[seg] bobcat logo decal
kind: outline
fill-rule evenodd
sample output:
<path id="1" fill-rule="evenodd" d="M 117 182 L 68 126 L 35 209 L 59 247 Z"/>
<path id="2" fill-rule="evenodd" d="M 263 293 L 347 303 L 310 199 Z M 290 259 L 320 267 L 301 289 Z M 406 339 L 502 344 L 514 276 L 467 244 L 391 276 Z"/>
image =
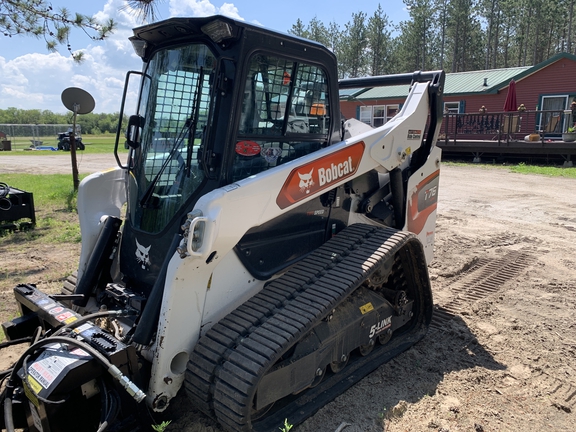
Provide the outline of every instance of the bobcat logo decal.
<path id="1" fill-rule="evenodd" d="M 147 247 L 142 246 L 135 238 L 136 242 L 136 246 L 137 246 L 135 253 L 137 262 L 140 264 L 142 269 L 146 270 L 148 266 L 150 266 L 151 263 L 149 257 L 149 253 L 151 246 L 151 245 Z"/>
<path id="2" fill-rule="evenodd" d="M 281 210 L 285 209 L 303 200 L 307 200 L 312 196 L 317 196 L 321 191 L 333 188 L 344 183 L 346 179 L 353 177 L 359 169 L 365 148 L 364 141 L 348 145 L 339 145 L 341 148 L 302 165 L 296 167 L 290 171 L 276 199 L 276 203 Z"/>
<path id="3" fill-rule="evenodd" d="M 298 175 L 300 179 L 299 186 L 301 192 L 304 193 L 308 194 L 310 193 L 310 189 L 314 184 L 314 182 L 312 178 L 312 174 L 315 168 L 311 168 L 313 169 L 307 174 L 302 174 L 298 171 Z"/>

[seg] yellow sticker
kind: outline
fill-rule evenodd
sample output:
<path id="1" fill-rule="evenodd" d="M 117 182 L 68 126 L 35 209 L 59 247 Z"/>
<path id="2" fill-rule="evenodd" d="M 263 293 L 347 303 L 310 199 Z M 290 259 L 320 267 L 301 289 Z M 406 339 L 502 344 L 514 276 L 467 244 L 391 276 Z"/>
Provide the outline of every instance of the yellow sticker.
<path id="1" fill-rule="evenodd" d="M 42 386 L 30 375 L 27 375 L 27 379 L 24 386 L 24 390 L 27 397 L 36 407 L 39 407 L 39 403 L 36 395 L 42 390 Z"/>
<path id="2" fill-rule="evenodd" d="M 68 324 L 72 322 L 77 321 L 78 318 L 74 316 L 73 316 L 69 318 L 68 318 L 62 322 L 66 323 L 64 324 Z"/>
<path id="3" fill-rule="evenodd" d="M 360 310 L 363 315 L 373 310 L 374 310 L 374 308 L 371 302 L 368 303 L 360 307 Z"/>
<path id="4" fill-rule="evenodd" d="M 28 375 L 27 380 L 31 388 L 35 393 L 38 393 L 42 390 L 42 386 L 30 375 Z"/>

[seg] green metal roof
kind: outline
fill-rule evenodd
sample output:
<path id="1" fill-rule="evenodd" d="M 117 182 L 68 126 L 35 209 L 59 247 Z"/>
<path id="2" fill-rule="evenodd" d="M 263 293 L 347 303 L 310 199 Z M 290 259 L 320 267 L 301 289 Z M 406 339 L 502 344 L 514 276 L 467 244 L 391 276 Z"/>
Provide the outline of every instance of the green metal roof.
<path id="1" fill-rule="evenodd" d="M 497 92 L 508 85 L 511 79 L 517 81 L 549 65 L 562 58 L 567 58 L 576 62 L 576 56 L 568 53 L 559 53 L 549 59 L 534 66 L 528 66 L 488 70 L 451 73 L 446 73 L 444 96 L 452 95 L 493 94 Z M 378 87 L 366 89 L 353 95 L 340 93 L 342 99 L 357 99 L 361 100 L 382 99 L 395 99 L 408 97 L 409 86 L 391 86 L 389 87 Z"/>
<path id="2" fill-rule="evenodd" d="M 494 93 L 495 90 L 507 85 L 514 78 L 520 74 L 531 68 L 531 66 L 511 68 L 453 73 L 446 74 L 444 95 L 467 94 Z M 366 100 L 369 99 L 389 99 L 407 97 L 410 86 L 391 86 L 389 87 L 379 87 L 371 88 L 355 98 Z M 488 84 L 484 85 L 485 81 Z"/>
<path id="3" fill-rule="evenodd" d="M 357 99 L 375 99 L 398 98 L 403 98 L 407 97 L 410 87 L 407 85 L 397 85 L 399 86 L 376 87 L 367 90 L 361 94 L 356 96 Z"/>
<path id="4" fill-rule="evenodd" d="M 339 90 L 339 95 L 340 99 L 344 99 L 354 98 L 358 96 L 358 95 L 366 90 L 366 88 L 359 88 L 361 89 L 356 88 L 353 88 L 349 89 L 343 89 Z"/>
<path id="5" fill-rule="evenodd" d="M 446 78 L 444 95 L 455 94 L 464 94 L 493 93 L 495 89 L 498 89 L 509 84 L 510 80 L 513 79 L 523 72 L 531 68 L 532 66 L 510 68 L 464 72 L 447 74 Z"/>

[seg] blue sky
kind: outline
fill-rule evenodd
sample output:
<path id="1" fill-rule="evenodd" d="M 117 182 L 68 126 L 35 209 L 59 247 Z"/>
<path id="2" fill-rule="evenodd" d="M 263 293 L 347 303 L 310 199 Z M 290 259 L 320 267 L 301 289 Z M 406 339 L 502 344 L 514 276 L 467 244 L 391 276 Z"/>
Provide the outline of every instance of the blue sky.
<path id="1" fill-rule="evenodd" d="M 85 61 L 79 65 L 73 62 L 64 46 L 55 53 L 49 53 L 46 49 L 44 40 L 28 36 L 0 37 L 0 109 L 11 107 L 23 109 L 46 109 L 55 112 L 66 112 L 59 97 L 66 87 L 80 87 L 92 94 L 96 102 L 95 112 L 111 113 L 119 110 L 125 75 L 128 70 L 141 70 L 141 61 L 134 53 L 128 40 L 132 28 L 143 24 L 136 19 L 134 12 L 126 8 L 125 0 L 52 0 L 52 5 L 56 8 L 65 7 L 70 11 L 83 13 L 100 19 L 113 18 L 119 26 L 112 36 L 101 42 L 92 41 L 80 31 L 73 31 L 72 49 L 84 51 Z M 286 33 L 299 18 L 306 26 L 312 18 L 316 17 L 327 25 L 333 21 L 343 28 L 353 14 L 362 11 L 371 16 L 380 4 L 394 25 L 409 18 L 402 0 L 364 0 L 360 3 L 341 0 L 333 0 L 329 2 L 304 0 L 267 3 L 254 0 L 233 0 L 229 3 L 210 0 L 156 0 L 159 7 L 159 19 L 166 19 L 172 16 L 203 16 L 221 14 Z"/>

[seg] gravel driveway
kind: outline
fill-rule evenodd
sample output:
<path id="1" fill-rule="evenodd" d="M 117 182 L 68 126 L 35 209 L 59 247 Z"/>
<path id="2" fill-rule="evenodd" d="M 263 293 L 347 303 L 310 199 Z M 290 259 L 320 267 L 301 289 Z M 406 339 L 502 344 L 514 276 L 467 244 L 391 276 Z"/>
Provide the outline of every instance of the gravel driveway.
<path id="1" fill-rule="evenodd" d="M 57 153 L 14 155 L 7 155 L 0 152 L 0 174 L 13 173 L 48 174 L 72 174 L 71 158 L 70 153 Z M 117 166 L 116 161 L 113 154 L 89 154 L 77 152 L 77 165 L 80 174 L 87 174 L 103 170 Z"/>

